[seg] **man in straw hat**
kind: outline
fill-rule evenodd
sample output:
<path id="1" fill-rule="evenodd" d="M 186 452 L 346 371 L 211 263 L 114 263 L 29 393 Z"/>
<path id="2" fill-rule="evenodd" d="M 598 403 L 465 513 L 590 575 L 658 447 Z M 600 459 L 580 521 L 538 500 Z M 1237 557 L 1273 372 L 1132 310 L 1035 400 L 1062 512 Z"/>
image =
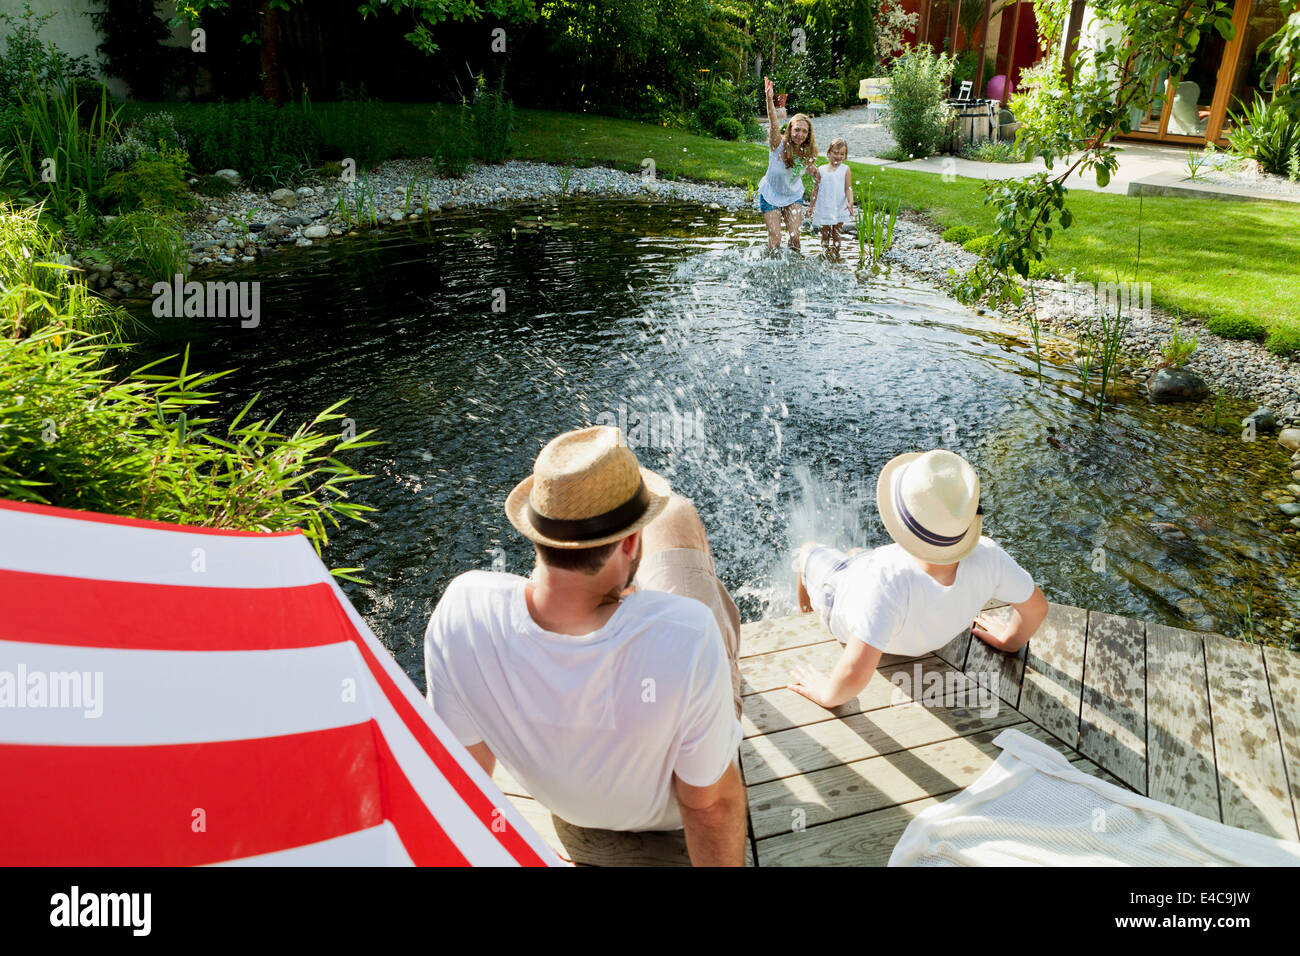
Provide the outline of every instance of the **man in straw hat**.
<path id="1" fill-rule="evenodd" d="M 829 710 L 854 698 L 866 687 L 884 652 L 917 658 L 942 647 L 974 621 L 972 633 L 999 651 L 1016 653 L 1038 629 L 1048 612 L 1047 600 L 1030 576 L 995 541 L 983 536 L 979 476 L 963 458 L 945 449 L 899 455 L 884 466 L 877 481 L 877 507 L 885 527 L 895 543 L 868 552 L 856 549 L 848 554 L 809 541 L 801 549 L 797 563 L 800 609 L 817 611 L 833 635 L 846 647 L 829 676 L 807 666 L 796 667 L 788 687 Z M 991 597 L 1011 604 L 1011 621 L 1001 625 L 978 613 Z"/>
<path id="2" fill-rule="evenodd" d="M 736 760 L 741 737 L 738 670 L 739 614 L 716 576 L 705 531 L 694 508 L 659 475 L 640 466 L 617 427 L 599 426 L 562 434 L 542 448 L 532 471 L 508 496 L 504 510 L 514 527 L 534 544 L 537 564 L 531 578 L 479 570 L 459 575 L 448 587 L 429 622 L 424 643 L 429 702 L 489 774 L 498 760 L 544 806 L 573 825 L 612 830 L 683 830 L 695 865 L 743 865 L 747 800 Z"/>

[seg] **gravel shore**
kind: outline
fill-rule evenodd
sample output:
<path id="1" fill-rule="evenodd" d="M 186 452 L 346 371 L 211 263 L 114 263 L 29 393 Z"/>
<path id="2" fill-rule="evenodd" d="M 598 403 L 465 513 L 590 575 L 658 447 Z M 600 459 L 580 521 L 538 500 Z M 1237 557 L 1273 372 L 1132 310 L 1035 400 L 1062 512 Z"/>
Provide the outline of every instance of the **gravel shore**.
<path id="1" fill-rule="evenodd" d="M 601 167 L 566 170 L 544 164 L 512 162 L 497 166 L 476 166 L 462 179 L 419 181 L 428 164 L 421 160 L 393 160 L 371 172 L 369 181 L 378 227 L 435 215 L 447 210 L 506 202 L 578 196 L 680 200 L 728 210 L 756 209 L 756 199 L 747 199 L 745 190 L 727 186 L 649 178 Z M 357 226 L 339 215 L 339 195 L 351 206 L 354 187 L 335 181 L 318 181 L 294 191 L 280 190 L 273 194 L 241 188 L 220 199 L 208 199 L 192 218 L 186 233 L 192 268 L 250 261 L 280 245 L 305 246 L 347 233 Z M 1283 425 L 1300 423 L 1300 362 L 1273 355 L 1256 342 L 1221 340 L 1184 316 L 1179 329 L 1198 338 L 1200 346 L 1185 366 L 1221 391 L 1272 407 Z M 978 261 L 975 255 L 945 240 L 923 219 L 905 214 L 899 219 L 889 260 L 946 288 L 951 287 L 950 267 L 961 273 Z M 1088 312 L 1081 307 L 1088 286 L 1070 282 L 1035 282 L 1041 324 L 1060 334 L 1075 338 Z M 1157 307 L 1137 311 L 1124 334 L 1122 347 L 1133 362 L 1139 379 L 1159 361 L 1159 350 L 1173 328 L 1173 317 Z M 111 299 L 139 293 L 131 277 L 103 270 L 91 276 L 92 283 Z M 997 312 L 1010 321 L 1024 324 L 1026 313 Z"/>

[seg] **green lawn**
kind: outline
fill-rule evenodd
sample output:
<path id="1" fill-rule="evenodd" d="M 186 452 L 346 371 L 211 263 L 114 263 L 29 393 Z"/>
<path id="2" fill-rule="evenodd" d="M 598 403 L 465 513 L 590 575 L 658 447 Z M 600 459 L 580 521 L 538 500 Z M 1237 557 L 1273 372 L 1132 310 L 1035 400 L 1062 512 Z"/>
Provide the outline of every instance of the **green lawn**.
<path id="1" fill-rule="evenodd" d="M 1235 202 L 1179 197 L 1147 197 L 1141 201 L 1141 265 L 1138 280 L 1151 283 L 1153 303 L 1197 317 L 1253 318 L 1267 327 L 1287 329 L 1300 342 L 1300 206 L 1286 203 Z M 720 182 L 739 186 L 756 185 L 766 167 L 766 154 L 763 145 L 724 141 L 637 122 L 593 115 L 519 109 L 512 158 L 575 166 L 604 165 L 639 173 L 644 159 L 653 159 L 658 177 Z M 1075 270 L 1082 281 L 1133 280 L 1139 233 L 1139 198 L 1073 190 L 1067 200 L 1075 220 L 1070 230 L 1055 230 L 1047 261 L 1064 271 Z M 948 184 L 934 174 L 853 164 L 854 180 L 860 187 L 873 180 L 877 191 L 900 198 L 904 208 L 924 213 L 942 227 L 966 223 L 982 232 L 992 232 L 992 215 L 977 181 L 960 177 Z M 429 155 L 433 150 L 429 104 L 373 103 L 376 117 L 382 115 L 394 150 L 404 156 Z M 164 104 L 132 104 L 131 112 L 175 108 Z M 331 104 L 319 103 L 316 110 L 328 110 Z"/>

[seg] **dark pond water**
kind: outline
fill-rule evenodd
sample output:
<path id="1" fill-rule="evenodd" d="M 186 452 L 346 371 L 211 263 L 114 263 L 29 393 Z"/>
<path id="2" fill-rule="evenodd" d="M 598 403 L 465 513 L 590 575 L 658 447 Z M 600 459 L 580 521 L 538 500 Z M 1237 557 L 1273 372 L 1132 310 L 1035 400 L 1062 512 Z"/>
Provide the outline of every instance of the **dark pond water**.
<path id="1" fill-rule="evenodd" d="M 871 546 L 887 541 L 874 516 L 874 477 L 889 457 L 942 445 L 966 455 L 983 475 L 985 528 L 1028 568 L 1052 600 L 1193 628 L 1240 634 L 1248 594 L 1258 635 L 1285 641 L 1300 616 L 1294 569 L 1298 540 L 1260 493 L 1279 488 L 1287 476 L 1276 448 L 1242 442 L 1237 430 L 1209 431 L 1205 409 L 1155 408 L 1130 386 L 1100 423 L 1080 398 L 1078 377 L 1065 350 L 1048 350 L 1041 383 L 1026 335 L 897 272 L 870 278 L 809 249 L 803 258 L 765 259 L 762 224 L 753 217 L 671 204 L 572 202 L 450 215 L 430 224 L 285 253 L 220 277 L 261 281 L 261 323 L 256 329 L 191 320 L 195 368 L 239 368 L 227 381 L 227 409 L 235 410 L 255 391 L 294 424 L 342 397 L 358 430 L 374 428 L 387 444 L 352 459 L 376 479 L 354 487 L 354 498 L 379 509 L 369 524 L 339 531 L 324 555 L 331 567 L 364 566 L 373 586 L 346 585 L 359 610 L 422 687 L 422 629 L 447 582 L 463 569 L 490 566 L 527 574 L 533 553 L 504 517 L 502 503 L 547 439 L 569 428 L 612 421 L 625 425 L 639 458 L 695 501 L 710 531 L 720 571 L 748 620 L 792 609 L 791 554 L 804 537 Z M 1244 409 L 1233 405 L 1222 416 L 1239 421 Z"/>

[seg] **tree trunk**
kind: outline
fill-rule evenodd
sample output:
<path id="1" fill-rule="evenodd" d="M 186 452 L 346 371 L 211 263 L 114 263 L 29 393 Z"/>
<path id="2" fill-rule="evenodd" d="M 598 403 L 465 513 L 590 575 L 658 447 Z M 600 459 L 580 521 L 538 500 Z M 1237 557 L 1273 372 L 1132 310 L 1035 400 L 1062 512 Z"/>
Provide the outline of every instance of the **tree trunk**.
<path id="1" fill-rule="evenodd" d="M 280 75 L 278 44 L 281 30 L 281 10 L 271 7 L 270 0 L 262 0 L 259 15 L 261 19 L 261 67 L 264 97 L 278 106 L 283 105 L 285 97 Z"/>

